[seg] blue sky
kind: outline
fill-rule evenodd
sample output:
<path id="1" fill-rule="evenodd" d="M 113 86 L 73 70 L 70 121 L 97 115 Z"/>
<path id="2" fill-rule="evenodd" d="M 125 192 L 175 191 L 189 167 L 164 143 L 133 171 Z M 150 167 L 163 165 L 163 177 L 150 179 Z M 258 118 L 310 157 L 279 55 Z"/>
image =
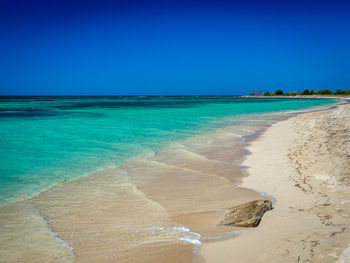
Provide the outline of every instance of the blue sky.
<path id="1" fill-rule="evenodd" d="M 344 1 L 180 1 L 64 1 L 0 0 L 0 95 L 237 95 L 257 91 L 282 89 L 287 91 L 309 89 L 350 89 L 350 5 Z"/>

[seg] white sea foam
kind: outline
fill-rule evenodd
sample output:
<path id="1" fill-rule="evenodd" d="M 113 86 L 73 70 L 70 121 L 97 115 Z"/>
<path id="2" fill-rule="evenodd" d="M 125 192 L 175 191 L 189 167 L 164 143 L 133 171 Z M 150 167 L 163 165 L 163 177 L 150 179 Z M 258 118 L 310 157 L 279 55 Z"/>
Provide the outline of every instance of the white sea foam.
<path id="1" fill-rule="evenodd" d="M 175 228 L 187 232 L 185 233 L 189 233 L 184 237 L 180 237 L 179 240 L 181 242 L 190 243 L 194 245 L 192 250 L 194 259 L 194 262 L 198 261 L 196 260 L 199 256 L 200 249 L 203 243 L 200 241 L 201 237 L 201 235 L 200 234 L 195 232 L 191 232 L 189 228 L 183 227 L 177 227 Z"/>
<path id="2" fill-rule="evenodd" d="M 239 183 L 238 186 L 239 187 L 245 189 L 251 190 L 256 192 L 260 194 L 262 196 L 266 197 L 271 200 L 272 204 L 276 203 L 275 202 L 275 198 L 273 198 L 273 197 L 269 195 L 265 192 L 252 188 L 245 187 L 240 185 Z"/>
<path id="3" fill-rule="evenodd" d="M 240 167 L 246 167 L 246 166 L 240 163 L 234 162 L 233 164 Z"/>
<path id="4" fill-rule="evenodd" d="M 191 236 L 185 236 L 187 237 L 180 238 L 179 241 L 189 243 L 191 243 L 195 245 L 202 245 L 202 242 L 196 238 L 192 238 Z"/>
<path id="5" fill-rule="evenodd" d="M 249 129 L 243 128 L 240 130 L 250 133 L 254 133 L 254 131 Z"/>
<path id="6" fill-rule="evenodd" d="M 168 227 L 162 226 L 149 225 L 145 226 L 141 229 L 135 229 L 136 233 L 146 232 L 150 232 L 154 236 L 160 236 L 164 238 L 166 236 L 171 237 L 171 239 L 175 238 L 180 241 L 182 242 L 186 242 L 191 243 L 195 245 L 197 245 L 202 244 L 200 240 L 201 236 L 199 233 L 193 232 L 188 228 L 184 226 L 176 226 Z"/>
<path id="7" fill-rule="evenodd" d="M 235 230 L 235 231 L 226 232 L 225 234 L 221 235 L 204 235 L 203 238 L 211 240 L 224 240 L 229 239 L 240 234 L 240 231 Z"/>
<path id="8" fill-rule="evenodd" d="M 56 239 L 62 246 L 70 250 L 71 251 L 75 250 L 74 249 L 73 247 L 72 249 L 71 245 L 70 247 L 68 243 L 61 239 L 57 237 L 57 234 L 51 231 L 50 230 L 50 235 Z"/>
<path id="9" fill-rule="evenodd" d="M 230 132 L 225 132 L 229 135 L 235 137 L 242 138 L 243 135 Z"/>
<path id="10" fill-rule="evenodd" d="M 190 229 L 182 226 L 180 227 L 172 227 L 172 229 L 186 232 L 190 232 Z"/>

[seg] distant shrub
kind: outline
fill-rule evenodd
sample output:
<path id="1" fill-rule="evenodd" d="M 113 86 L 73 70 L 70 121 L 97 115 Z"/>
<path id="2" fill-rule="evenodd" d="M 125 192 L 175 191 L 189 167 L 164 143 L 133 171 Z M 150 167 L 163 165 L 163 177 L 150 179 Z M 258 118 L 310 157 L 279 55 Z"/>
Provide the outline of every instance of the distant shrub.
<path id="1" fill-rule="evenodd" d="M 256 95 L 258 96 L 262 95 L 266 96 L 270 96 L 274 95 L 279 96 L 288 96 L 307 95 L 346 95 L 346 96 L 350 95 L 350 89 L 346 89 L 342 90 L 343 89 L 338 89 L 335 91 L 330 90 L 328 89 L 318 90 L 318 91 L 306 89 L 301 92 L 295 91 L 287 92 L 285 93 L 280 89 L 271 93 L 268 91 L 267 91 L 263 93 L 261 91 L 257 91 L 255 94 L 252 92 L 248 95 L 252 96 Z"/>
<path id="2" fill-rule="evenodd" d="M 285 96 L 296 96 L 300 94 L 299 92 L 293 92 L 295 91 L 291 92 L 284 93 Z"/>
<path id="3" fill-rule="evenodd" d="M 279 89 L 280 90 L 276 90 L 274 93 L 274 95 L 283 95 L 283 91 Z"/>
<path id="4" fill-rule="evenodd" d="M 310 91 L 307 89 L 306 89 L 300 94 L 303 95 L 310 95 Z"/>
<path id="5" fill-rule="evenodd" d="M 336 94 L 343 94 L 345 92 L 341 89 L 338 89 L 336 92 Z"/>
<path id="6" fill-rule="evenodd" d="M 334 93 L 330 90 L 326 89 L 322 90 L 317 91 L 318 94 L 323 95 L 331 95 Z"/>
<path id="7" fill-rule="evenodd" d="M 339 95 L 350 95 L 350 90 L 348 89 L 346 90 L 338 89 L 335 93 Z"/>

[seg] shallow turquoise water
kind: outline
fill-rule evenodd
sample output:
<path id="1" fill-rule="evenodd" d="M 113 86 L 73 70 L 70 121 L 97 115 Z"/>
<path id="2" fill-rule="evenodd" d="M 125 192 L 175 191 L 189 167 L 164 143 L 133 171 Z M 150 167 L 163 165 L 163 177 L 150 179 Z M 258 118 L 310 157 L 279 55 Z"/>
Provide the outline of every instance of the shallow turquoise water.
<path id="1" fill-rule="evenodd" d="M 303 109 L 332 103 L 334 100 L 318 99 L 283 99 L 269 98 L 263 99 L 228 97 L 16 97 L 12 98 L 0 98 L 0 203 L 4 203 L 19 197 L 27 196 L 52 185 L 107 166 L 116 165 L 129 158 L 150 151 L 156 151 L 174 141 L 198 134 L 220 126 L 225 125 L 224 117 L 261 113 Z"/>

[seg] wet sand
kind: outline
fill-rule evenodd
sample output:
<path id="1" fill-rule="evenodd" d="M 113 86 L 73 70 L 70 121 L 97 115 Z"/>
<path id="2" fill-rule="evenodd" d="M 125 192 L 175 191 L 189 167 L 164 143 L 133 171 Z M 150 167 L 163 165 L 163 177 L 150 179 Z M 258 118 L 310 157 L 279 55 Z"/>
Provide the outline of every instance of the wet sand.
<path id="1" fill-rule="evenodd" d="M 229 126 L 173 144 L 157 153 L 150 153 L 125 162 L 116 167 L 110 167 L 51 188 L 26 200 L 14 202 L 0 207 L 0 260 L 7 262 L 183 262 L 201 262 L 199 249 L 203 242 L 207 242 L 230 238 L 238 234 L 233 228 L 221 227 L 216 224 L 229 208 L 242 202 L 263 198 L 259 193 L 238 187 L 243 174 L 240 164 L 247 152 L 242 136 L 254 133 L 251 129 L 261 130 L 271 121 L 275 121 L 280 117 L 268 116 L 252 118 L 242 121 L 244 125 Z"/>
<path id="2" fill-rule="evenodd" d="M 244 162 L 248 169 L 249 176 L 243 179 L 243 186 L 263 190 L 277 199 L 273 210 L 266 213 L 258 227 L 253 229 L 240 229 L 241 233 L 238 238 L 206 244 L 201 249 L 201 254 L 206 262 L 336 262 L 341 263 L 350 262 L 350 164 L 350 105 L 346 104 L 336 109 L 326 111 L 303 114 L 285 121 L 278 122 L 270 128 L 257 140 L 251 143 L 249 147 L 251 153 Z"/>

